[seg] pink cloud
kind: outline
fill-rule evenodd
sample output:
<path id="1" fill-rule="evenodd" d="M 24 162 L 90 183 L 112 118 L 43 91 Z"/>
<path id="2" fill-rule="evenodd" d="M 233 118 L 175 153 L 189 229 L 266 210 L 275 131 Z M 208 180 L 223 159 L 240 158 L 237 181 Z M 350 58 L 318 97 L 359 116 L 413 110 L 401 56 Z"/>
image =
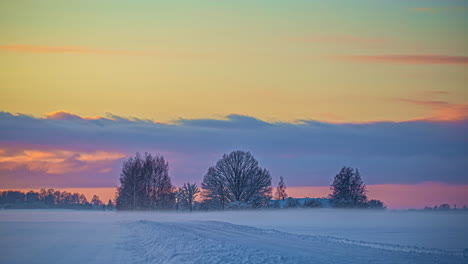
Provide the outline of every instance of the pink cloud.
<path id="1" fill-rule="evenodd" d="M 429 96 L 435 96 L 448 95 L 451 93 L 447 91 L 435 90 L 433 91 L 426 91 L 425 94 Z"/>
<path id="2" fill-rule="evenodd" d="M 391 41 L 387 39 L 383 38 L 363 37 L 359 36 L 345 35 L 330 35 L 326 36 L 309 36 L 292 38 L 293 41 L 302 42 L 320 43 L 327 44 L 341 44 L 352 45 L 369 46 L 367 47 L 374 46 L 382 46 L 391 43 Z"/>
<path id="3" fill-rule="evenodd" d="M 468 104 L 450 104 L 446 107 L 438 108 L 433 110 L 433 111 L 430 115 L 422 119 L 433 121 L 459 121 L 468 120 Z"/>
<path id="4" fill-rule="evenodd" d="M 394 101 L 418 105 L 429 108 L 431 112 L 425 116 L 417 118 L 411 119 L 410 121 L 418 120 L 437 121 L 459 121 L 468 120 L 468 104 L 455 104 L 444 101 L 425 100 L 421 100 L 404 98 L 393 98 L 392 100 Z"/>
<path id="5" fill-rule="evenodd" d="M 438 106 L 436 107 L 449 105 L 449 103 L 445 101 L 437 101 L 425 100 L 421 100 L 402 98 L 395 98 L 394 101 L 396 101 L 414 104 L 428 106 L 433 107 Z"/>
<path id="6" fill-rule="evenodd" d="M 365 63 L 392 64 L 418 64 L 422 65 L 433 64 L 443 64 L 464 65 L 468 64 L 468 56 L 458 56 L 436 55 L 351 55 L 347 56 L 335 56 L 329 58 L 352 62 Z"/>

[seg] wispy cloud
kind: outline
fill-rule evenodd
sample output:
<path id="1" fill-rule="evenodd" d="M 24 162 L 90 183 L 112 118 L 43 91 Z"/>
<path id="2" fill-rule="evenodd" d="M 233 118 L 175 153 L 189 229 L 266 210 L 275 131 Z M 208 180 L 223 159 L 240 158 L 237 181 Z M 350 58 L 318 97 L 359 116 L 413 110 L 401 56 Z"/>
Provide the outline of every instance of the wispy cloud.
<path id="1" fill-rule="evenodd" d="M 428 106 L 432 107 L 437 106 L 437 107 L 449 105 L 449 103 L 445 101 L 440 101 L 422 100 L 413 99 L 403 98 L 395 98 L 392 100 L 402 102 L 414 104 Z"/>
<path id="2" fill-rule="evenodd" d="M 334 56 L 330 58 L 346 61 L 362 63 L 369 63 L 392 64 L 445 64 L 464 65 L 468 65 L 468 56 L 458 56 L 436 55 L 352 55 L 348 56 Z"/>
<path id="3" fill-rule="evenodd" d="M 0 45 L 0 51 L 5 51 L 25 53 L 63 53 L 86 54 L 98 54 L 119 55 L 140 56 L 144 56 L 151 55 L 149 56 L 172 57 L 188 57 L 193 55 L 188 53 L 164 52 L 138 51 L 117 50 L 105 49 L 98 49 L 79 46 L 52 46 L 38 45 L 16 44 L 12 45 Z"/>
<path id="4" fill-rule="evenodd" d="M 456 6 L 452 7 L 422 7 L 412 8 L 409 10 L 416 12 L 432 13 L 441 12 L 451 12 L 455 11 L 464 12 L 468 11 L 468 9 L 467 7 L 459 6 Z"/>
<path id="5" fill-rule="evenodd" d="M 367 37 L 348 35 L 322 35 L 318 36 L 313 36 L 293 37 L 288 39 L 298 42 L 312 43 L 335 44 L 350 45 L 354 45 L 370 47 L 384 46 L 392 43 L 393 41 L 385 38 L 373 37 Z"/>
<path id="6" fill-rule="evenodd" d="M 92 172 L 105 169 L 114 161 L 125 157 L 124 154 L 117 152 L 108 152 L 104 151 L 88 152 L 58 149 L 49 149 L 45 150 L 39 149 L 23 149 L 15 147 L 9 147 L 0 154 L 0 170 L 7 171 L 16 170 L 22 168 L 26 168 L 32 172 L 43 172 L 49 174 L 59 174 L 83 172 Z M 111 172 L 106 170 L 105 172 Z"/>
<path id="7" fill-rule="evenodd" d="M 451 93 L 447 91 L 438 90 L 434 90 L 432 91 L 427 91 L 426 93 L 430 95 L 447 95 Z"/>
<path id="8" fill-rule="evenodd" d="M 438 9 L 433 8 L 421 7 L 419 8 L 411 8 L 410 10 L 417 12 L 434 12 Z"/>
<path id="9" fill-rule="evenodd" d="M 425 117 L 421 119 L 436 121 L 443 121 L 464 120 L 468 120 L 468 104 L 450 104 L 446 107 L 438 108 L 433 110 L 433 113 L 432 113 L 426 117 Z"/>
<path id="10" fill-rule="evenodd" d="M 445 101 L 429 100 L 425 100 L 405 98 L 394 98 L 390 100 L 406 103 L 427 107 L 430 111 L 428 114 L 422 117 L 413 119 L 414 120 L 419 120 L 442 121 L 461 121 L 468 120 L 468 104 L 456 104 Z M 444 92 L 440 93 L 440 91 L 436 91 L 440 94 L 447 94 Z"/>

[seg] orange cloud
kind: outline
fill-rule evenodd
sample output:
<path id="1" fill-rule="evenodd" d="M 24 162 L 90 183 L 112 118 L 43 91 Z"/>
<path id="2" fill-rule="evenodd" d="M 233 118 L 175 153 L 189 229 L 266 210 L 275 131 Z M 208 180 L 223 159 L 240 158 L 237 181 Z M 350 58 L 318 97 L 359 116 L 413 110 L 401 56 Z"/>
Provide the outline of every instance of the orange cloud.
<path id="1" fill-rule="evenodd" d="M 434 55 L 367 55 L 360 56 L 336 56 L 330 58 L 352 62 L 365 63 L 395 64 L 445 64 L 464 65 L 468 64 L 468 56 L 456 56 Z"/>
<path id="2" fill-rule="evenodd" d="M 21 163 L 35 161 L 39 161 L 51 163 L 62 162 L 67 157 L 73 154 L 73 152 L 66 151 L 62 151 L 48 152 L 36 150 L 25 150 L 21 152 L 23 153 L 12 155 L 10 156 L 6 154 L 5 150 L 0 157 L 0 163 L 4 162 Z"/>
<path id="3" fill-rule="evenodd" d="M 55 111 L 45 115 L 44 119 L 61 120 L 81 120 L 79 119 L 85 120 L 89 120 L 106 119 L 110 119 L 112 118 L 107 118 L 100 116 L 95 116 L 91 117 L 81 116 L 74 114 L 71 113 L 67 111 Z"/>
<path id="4" fill-rule="evenodd" d="M 125 155 L 121 153 L 107 152 L 102 151 L 98 151 L 94 153 L 84 154 L 80 154 L 80 155 L 77 159 L 81 161 L 92 162 L 108 160 L 116 160 L 125 157 Z"/>
<path id="5" fill-rule="evenodd" d="M 112 171 L 112 168 L 105 168 L 103 169 L 102 169 L 98 172 L 103 173 L 108 173 Z"/>
<path id="6" fill-rule="evenodd" d="M 451 104 L 446 107 L 435 109 L 431 115 L 423 119 L 426 119 L 424 120 L 437 121 L 459 121 L 468 120 L 468 104 Z"/>
<path id="7" fill-rule="evenodd" d="M 468 104 L 454 104 L 444 101 L 419 100 L 403 98 L 395 98 L 391 100 L 407 103 L 414 104 L 422 106 L 429 108 L 431 112 L 426 116 L 409 120 L 412 121 L 420 120 L 433 121 L 459 121 L 468 120 Z"/>
<path id="8" fill-rule="evenodd" d="M 124 157 L 124 154 L 115 152 L 97 151 L 93 153 L 62 150 L 46 150 L 48 151 L 26 149 L 10 153 L 5 150 L 0 153 L 0 169 L 14 170 L 25 166 L 28 170 L 44 172 L 50 174 L 61 174 L 65 173 L 90 170 L 90 169 L 103 171 L 103 173 L 109 172 L 109 163 Z"/>

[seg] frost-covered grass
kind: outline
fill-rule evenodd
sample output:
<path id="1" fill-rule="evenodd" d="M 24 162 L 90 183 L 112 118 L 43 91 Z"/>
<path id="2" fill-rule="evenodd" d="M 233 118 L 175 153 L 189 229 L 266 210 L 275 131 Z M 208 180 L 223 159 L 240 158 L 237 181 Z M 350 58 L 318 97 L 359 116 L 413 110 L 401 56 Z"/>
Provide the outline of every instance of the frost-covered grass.
<path id="1" fill-rule="evenodd" d="M 462 257 L 462 250 L 468 247 L 468 213 L 459 211 L 440 212 L 412 211 L 367 211 L 310 209 L 306 210 L 284 210 L 176 213 L 148 212 L 112 212 L 49 210 L 22 210 L 0 211 L 0 263 L 260 263 L 361 263 L 365 262 L 392 263 L 466 263 L 467 259 Z"/>

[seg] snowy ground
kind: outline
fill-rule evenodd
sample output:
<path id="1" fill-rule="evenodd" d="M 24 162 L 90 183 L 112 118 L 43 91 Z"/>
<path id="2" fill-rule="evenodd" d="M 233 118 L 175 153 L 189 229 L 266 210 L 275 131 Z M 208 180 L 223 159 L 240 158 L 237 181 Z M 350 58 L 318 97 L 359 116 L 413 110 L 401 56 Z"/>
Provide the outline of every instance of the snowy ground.
<path id="1" fill-rule="evenodd" d="M 189 213 L 134 213 L 79 211 L 12 210 L 0 212 L 0 263 L 468 263 L 468 259 L 462 256 L 463 249 L 468 248 L 468 214 L 461 212 L 346 211 L 330 210 L 290 210 L 243 212 Z"/>

